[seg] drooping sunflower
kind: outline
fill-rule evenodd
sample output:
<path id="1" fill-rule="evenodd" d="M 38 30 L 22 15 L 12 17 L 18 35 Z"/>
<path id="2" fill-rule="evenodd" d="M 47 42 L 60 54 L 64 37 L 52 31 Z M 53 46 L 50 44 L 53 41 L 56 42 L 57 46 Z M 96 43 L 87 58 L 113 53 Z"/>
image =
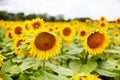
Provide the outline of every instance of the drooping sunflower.
<path id="1" fill-rule="evenodd" d="M 29 54 L 30 52 L 30 56 L 35 57 L 39 59 L 45 59 L 46 60 L 55 56 L 59 54 L 60 52 L 60 45 L 61 41 L 59 37 L 55 34 L 47 31 L 48 30 L 43 29 L 42 30 L 38 30 L 33 37 L 32 42 L 31 40 L 29 47 L 28 45 L 28 49 L 30 49 Z"/>
<path id="2" fill-rule="evenodd" d="M 90 31 L 90 29 L 88 27 L 84 26 L 82 26 L 78 31 L 78 36 L 81 41 L 83 41 L 87 35 Z"/>
<path id="3" fill-rule="evenodd" d="M 75 74 L 75 76 L 69 80 L 102 80 L 97 76 L 99 75 L 87 74 L 77 74 L 79 73 Z"/>
<path id="4" fill-rule="evenodd" d="M 117 18 L 115 22 L 116 22 L 117 27 L 120 27 L 120 17 L 118 18 Z"/>
<path id="5" fill-rule="evenodd" d="M 43 19 L 39 18 L 35 18 L 34 20 L 33 18 L 29 25 L 30 29 L 30 30 L 34 31 L 43 27 L 44 23 Z"/>
<path id="6" fill-rule="evenodd" d="M 76 32 L 74 27 L 68 24 L 69 25 L 64 25 L 60 31 L 60 34 L 62 38 L 68 40 L 66 39 L 70 40 L 73 39 L 74 36 Z"/>
<path id="7" fill-rule="evenodd" d="M 89 54 L 93 55 L 102 54 L 102 53 L 108 45 L 109 41 L 108 43 L 109 39 L 106 31 L 100 30 L 95 30 L 95 31 L 90 33 L 86 38 L 84 44 L 85 49 Z"/>

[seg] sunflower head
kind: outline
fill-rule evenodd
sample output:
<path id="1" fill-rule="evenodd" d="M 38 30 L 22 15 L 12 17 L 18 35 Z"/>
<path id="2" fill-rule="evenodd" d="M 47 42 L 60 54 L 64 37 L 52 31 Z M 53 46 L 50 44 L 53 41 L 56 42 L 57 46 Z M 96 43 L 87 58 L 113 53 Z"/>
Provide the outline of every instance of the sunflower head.
<path id="1" fill-rule="evenodd" d="M 68 40 L 73 39 L 74 36 L 76 32 L 74 27 L 70 25 L 64 25 L 61 30 L 60 33 L 61 37 L 64 39 L 70 39 Z"/>
<path id="2" fill-rule="evenodd" d="M 86 37 L 84 45 L 85 46 L 85 50 L 90 54 L 94 55 L 99 54 L 101 54 L 108 45 L 108 37 L 107 33 L 103 31 L 98 30 L 93 32 L 92 32 Z"/>
<path id="3" fill-rule="evenodd" d="M 75 74 L 75 76 L 70 80 L 102 80 L 97 76 L 99 75 L 87 74 L 77 74 L 79 73 Z"/>
<path id="4" fill-rule="evenodd" d="M 31 30 L 34 30 L 32 31 L 39 29 L 43 27 L 44 23 L 43 19 L 37 18 L 35 19 L 34 19 L 31 21 L 29 25 Z"/>
<path id="5" fill-rule="evenodd" d="M 23 36 L 23 25 L 19 24 L 16 25 L 15 23 L 13 30 L 12 31 L 12 35 L 15 37 L 19 37 Z"/>
<path id="6" fill-rule="evenodd" d="M 22 55 L 23 56 L 24 55 L 23 48 L 19 47 L 22 45 L 23 45 L 24 39 L 22 38 L 16 38 L 15 40 L 14 38 L 13 47 L 12 45 L 14 53 L 17 55 Z"/>
<path id="7" fill-rule="evenodd" d="M 107 20 L 105 16 L 101 16 L 100 19 L 100 21 L 107 21 Z"/>
<path id="8" fill-rule="evenodd" d="M 28 48 L 30 49 L 30 55 L 33 57 L 35 57 L 39 59 L 46 59 L 46 60 L 56 55 L 60 52 L 60 42 L 61 42 L 58 36 L 53 33 L 47 31 L 41 30 L 42 31 L 38 31 L 35 35 L 32 41 L 31 43 L 30 41 L 30 44 Z"/>
<path id="9" fill-rule="evenodd" d="M 90 19 L 86 19 L 85 22 L 88 26 L 89 25 L 91 24 L 91 20 Z"/>
<path id="10" fill-rule="evenodd" d="M 120 27 L 120 17 L 115 20 L 117 21 L 115 21 L 117 26 Z"/>
<path id="11" fill-rule="evenodd" d="M 105 21 L 100 21 L 99 24 L 99 28 L 106 30 L 108 29 L 108 23 Z"/>
<path id="12" fill-rule="evenodd" d="M 89 33 L 90 29 L 85 26 L 84 26 L 78 30 L 78 36 L 80 40 L 84 40 L 88 33 Z"/>

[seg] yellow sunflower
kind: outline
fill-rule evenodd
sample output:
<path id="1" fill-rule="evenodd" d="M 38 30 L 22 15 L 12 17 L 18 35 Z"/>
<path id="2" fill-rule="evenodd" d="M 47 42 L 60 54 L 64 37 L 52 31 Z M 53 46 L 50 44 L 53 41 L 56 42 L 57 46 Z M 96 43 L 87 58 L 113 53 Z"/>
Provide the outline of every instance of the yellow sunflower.
<path id="1" fill-rule="evenodd" d="M 108 28 L 108 23 L 105 21 L 99 21 L 99 26 L 98 27 L 104 30 L 107 30 Z"/>
<path id="2" fill-rule="evenodd" d="M 44 23 L 43 19 L 39 18 L 35 18 L 37 19 L 32 19 L 32 20 L 29 25 L 30 29 L 31 30 L 35 31 L 37 29 L 41 29 L 39 28 L 43 27 Z"/>
<path id="3" fill-rule="evenodd" d="M 78 30 L 78 35 L 79 39 L 83 41 L 87 35 L 90 31 L 90 29 L 88 27 L 84 26 L 82 27 Z"/>
<path id="4" fill-rule="evenodd" d="M 107 21 L 107 20 L 105 16 L 101 16 L 100 19 L 100 21 Z"/>
<path id="5" fill-rule="evenodd" d="M 70 40 L 73 39 L 74 36 L 76 32 L 74 27 L 68 24 L 69 25 L 64 25 L 60 31 L 60 34 L 62 38 L 68 40 L 66 39 Z"/>
<path id="6" fill-rule="evenodd" d="M 84 44 L 85 49 L 88 53 L 92 55 L 101 54 L 108 45 L 108 40 L 109 42 L 108 36 L 106 32 L 107 31 L 101 30 L 102 31 L 98 30 L 94 30 L 96 31 L 90 33 L 86 38 Z"/>
<path id="7" fill-rule="evenodd" d="M 0 68 L 3 64 L 3 57 L 0 53 Z"/>
<path id="8" fill-rule="evenodd" d="M 120 27 L 120 17 L 118 18 L 117 18 L 115 22 L 116 22 L 117 27 Z"/>
<path id="9" fill-rule="evenodd" d="M 23 56 L 24 55 L 23 50 L 23 48 L 20 48 L 20 47 L 24 41 L 24 39 L 22 38 L 15 38 L 13 43 L 13 47 L 12 45 L 14 53 L 17 55 L 22 55 Z"/>
<path id="10" fill-rule="evenodd" d="M 120 32 L 116 31 L 118 32 L 114 32 L 112 40 L 115 45 L 120 44 Z"/>
<path id="11" fill-rule="evenodd" d="M 12 31 L 13 30 L 10 30 L 6 31 L 6 38 L 8 39 L 12 39 L 13 38 Z"/>
<path id="12" fill-rule="evenodd" d="M 87 74 L 77 74 L 79 73 L 75 74 L 75 76 L 71 79 L 69 80 L 102 80 L 97 76 L 99 75 Z"/>
<path id="13" fill-rule="evenodd" d="M 23 36 L 23 25 L 21 24 L 15 24 L 12 30 L 12 34 L 14 38 Z"/>
<path id="14" fill-rule="evenodd" d="M 90 19 L 86 19 L 85 21 L 86 25 L 91 25 L 91 20 Z"/>
<path id="15" fill-rule="evenodd" d="M 39 59 L 45 59 L 46 60 L 59 54 L 60 52 L 60 44 L 61 42 L 59 37 L 53 33 L 49 32 L 44 29 L 42 30 L 38 30 L 33 37 L 32 42 L 31 40 L 29 47 L 28 45 L 28 49 L 30 49 L 29 54 L 30 52 L 30 56 L 35 57 Z"/>

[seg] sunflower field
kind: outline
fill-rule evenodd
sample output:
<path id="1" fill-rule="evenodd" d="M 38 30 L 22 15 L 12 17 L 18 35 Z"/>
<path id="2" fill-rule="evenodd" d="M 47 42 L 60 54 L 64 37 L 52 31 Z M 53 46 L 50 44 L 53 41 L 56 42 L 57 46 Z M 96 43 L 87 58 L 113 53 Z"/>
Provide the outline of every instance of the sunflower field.
<path id="1" fill-rule="evenodd" d="M 85 22 L 81 22 L 77 20 L 73 20 L 68 22 L 45 22 L 43 19 L 39 18 L 40 17 L 31 20 L 19 21 L 8 21 L 0 20 L 0 80 L 120 80 L 120 18 L 118 18 L 112 22 L 108 22 L 106 18 L 107 17 L 101 16 L 99 20 L 92 21 L 88 19 L 85 20 Z"/>

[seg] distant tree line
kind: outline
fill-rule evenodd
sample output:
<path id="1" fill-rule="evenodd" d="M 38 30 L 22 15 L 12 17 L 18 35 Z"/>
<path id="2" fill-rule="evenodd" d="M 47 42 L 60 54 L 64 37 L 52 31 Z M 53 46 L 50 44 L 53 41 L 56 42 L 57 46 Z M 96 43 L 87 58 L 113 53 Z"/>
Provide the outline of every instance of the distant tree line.
<path id="1" fill-rule="evenodd" d="M 91 21 L 91 19 L 87 17 L 85 18 L 77 18 L 65 20 L 63 15 L 51 16 L 46 13 L 42 14 L 33 14 L 35 13 L 26 15 L 25 14 L 21 12 L 19 13 L 12 13 L 5 11 L 0 11 L 0 21 L 2 19 L 3 20 L 7 20 L 18 21 L 31 20 L 37 17 L 43 18 L 44 20 L 49 22 L 60 21 L 60 22 L 65 21 L 70 21 L 75 19 L 76 20 L 82 21 L 83 23 L 86 19 L 90 19 Z"/>

